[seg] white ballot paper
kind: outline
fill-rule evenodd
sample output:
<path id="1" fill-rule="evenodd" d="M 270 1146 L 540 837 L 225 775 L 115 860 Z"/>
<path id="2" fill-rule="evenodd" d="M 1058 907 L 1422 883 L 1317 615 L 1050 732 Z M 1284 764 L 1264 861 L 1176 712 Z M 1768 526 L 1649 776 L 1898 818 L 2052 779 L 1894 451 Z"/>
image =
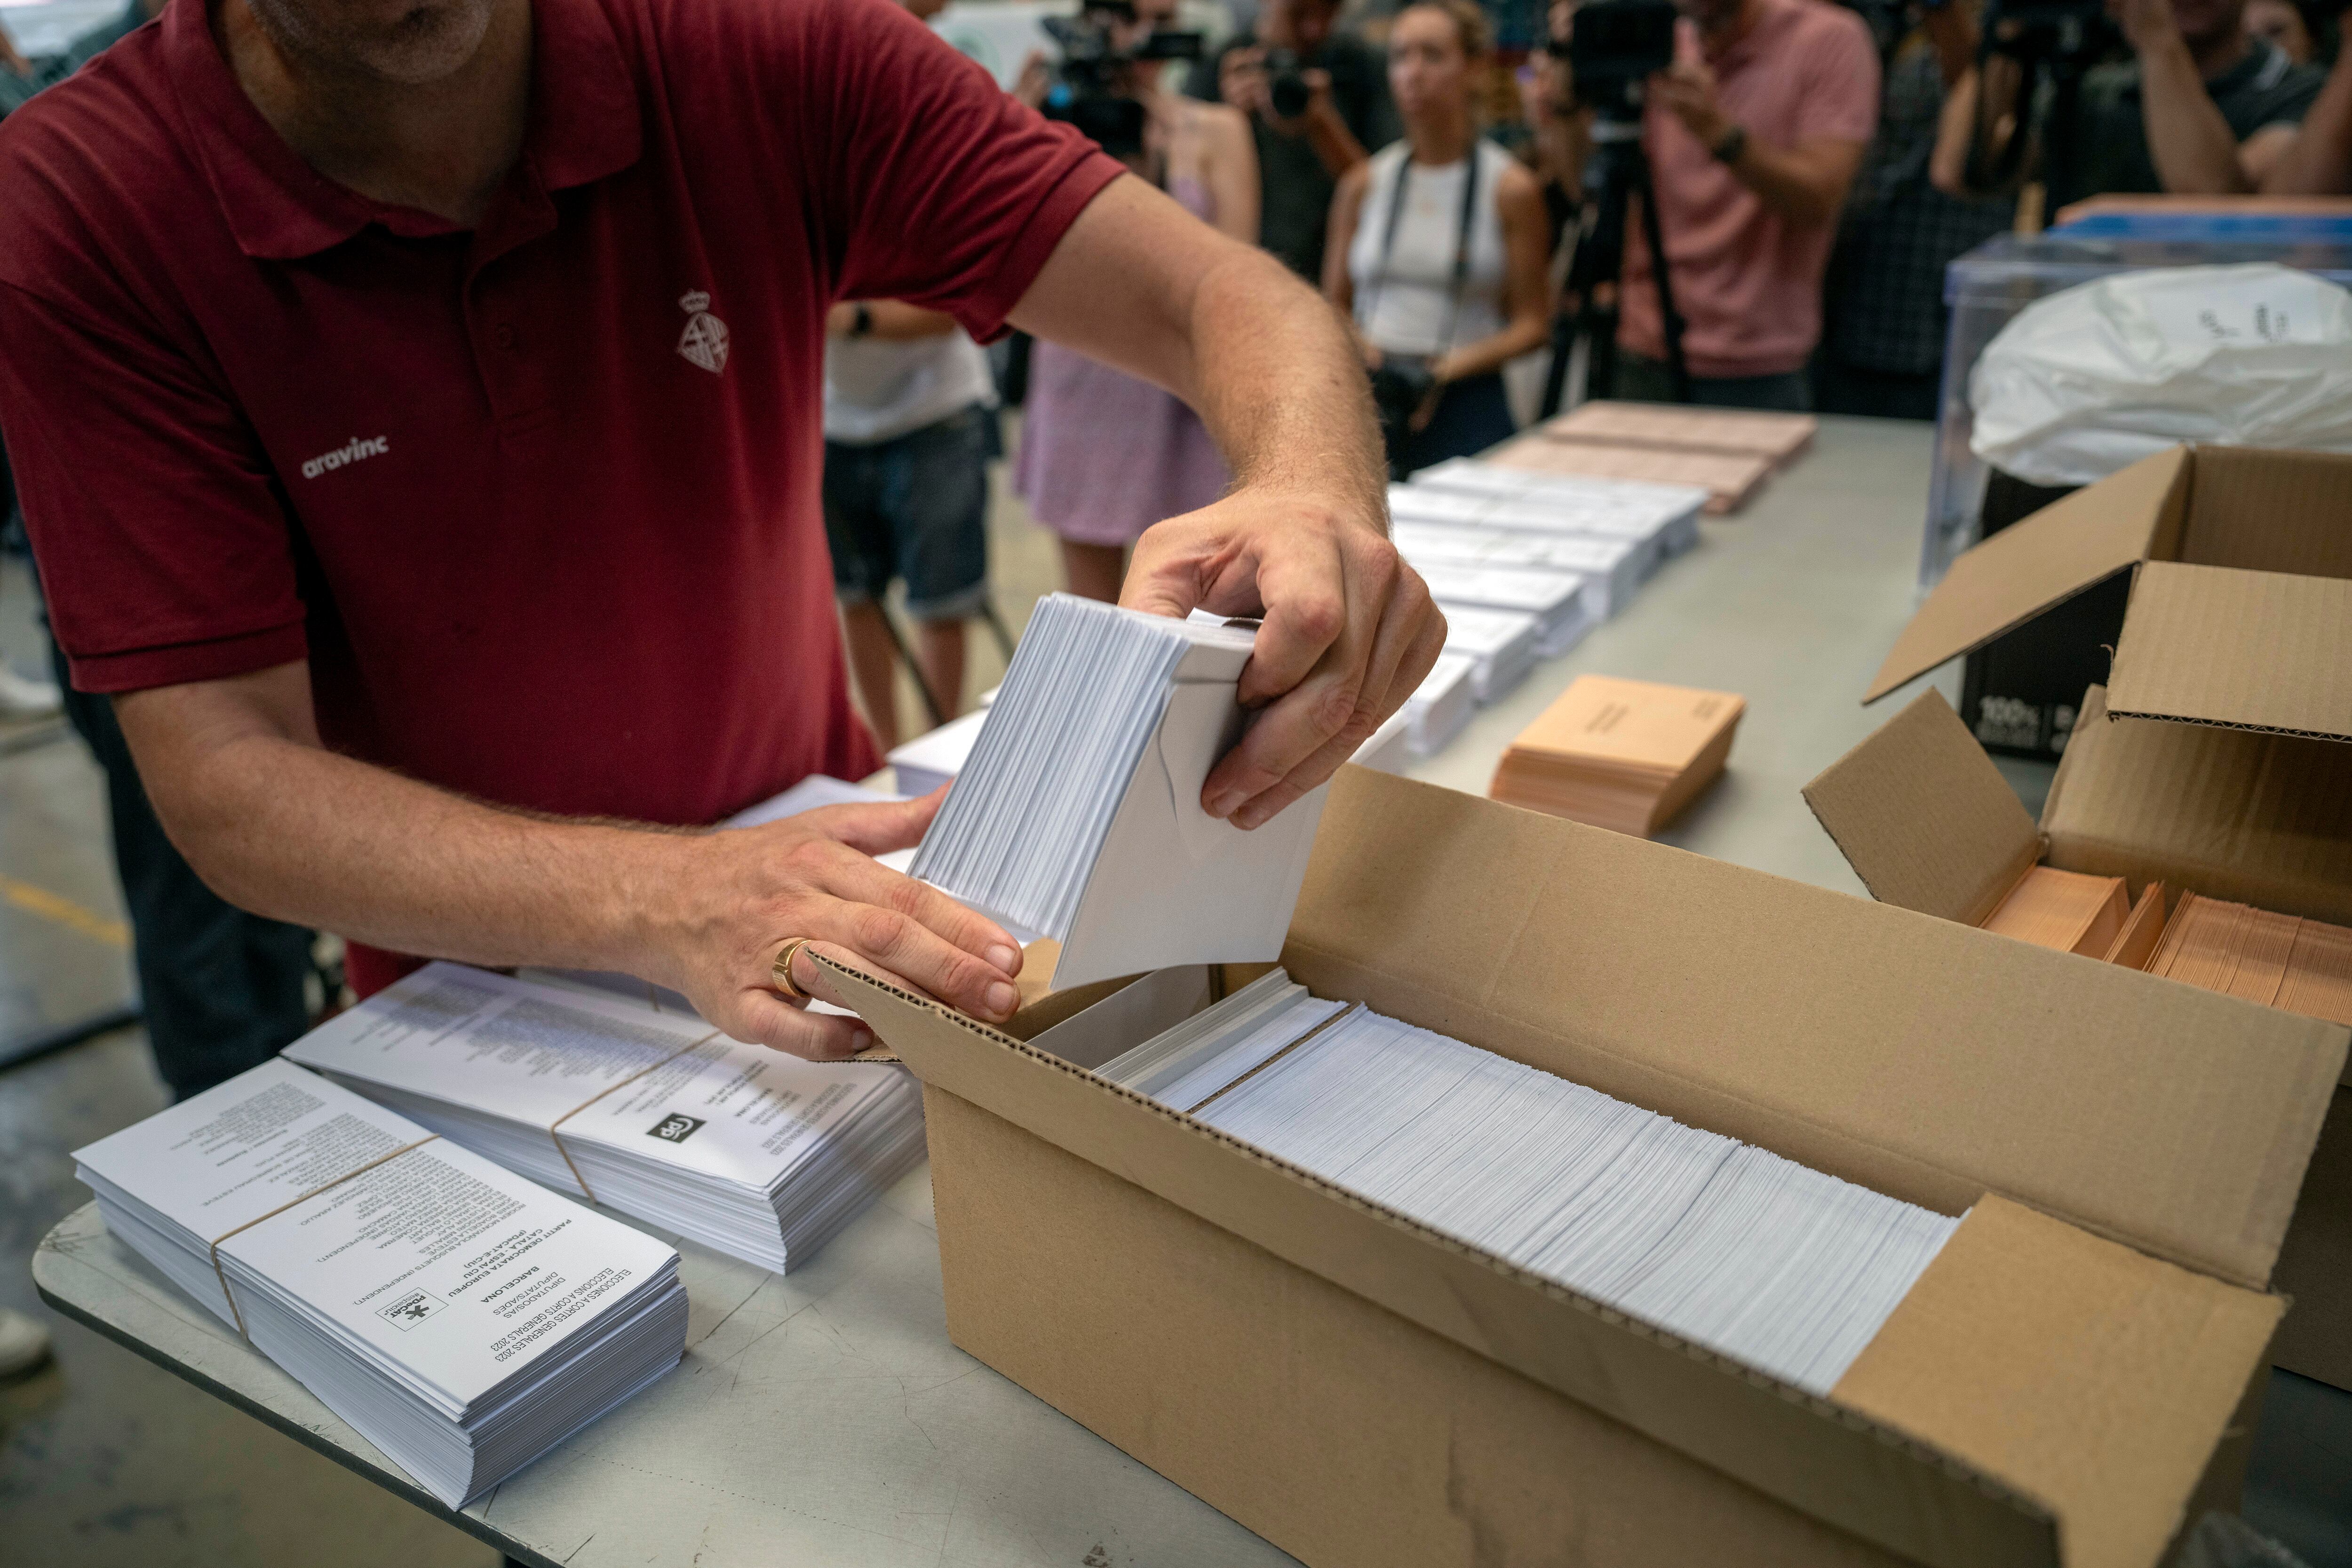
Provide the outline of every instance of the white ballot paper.
<path id="1" fill-rule="evenodd" d="M 1545 658 L 1566 653 L 1588 634 L 1600 619 L 1595 595 L 1582 574 L 1515 566 L 1486 566 L 1432 561 L 1415 564 L 1434 601 L 1449 614 L 1459 607 L 1515 611 L 1533 615 L 1538 622 L 1537 653 Z"/>
<path id="2" fill-rule="evenodd" d="M 1327 791 L 1319 787 L 1251 833 L 1208 816 L 1199 800 L 1208 772 L 1247 727 L 1235 688 L 1255 641 L 1253 628 L 1157 617 L 1057 593 L 1039 601 L 971 753 L 918 850 L 911 873 L 1023 935 L 1053 936 L 1062 944 L 1054 978 L 1058 988 L 1170 965 L 1270 959 L 1281 949 Z"/>
<path id="3" fill-rule="evenodd" d="M 1429 565 L 1442 563 L 1501 568 L 1530 568 L 1576 573 L 1586 578 L 1595 613 L 1605 619 L 1624 609 L 1637 591 L 1657 552 L 1644 545 L 1621 538 L 1515 531 L 1475 525 L 1413 521 L 1401 517 L 1391 525 L 1391 541 L 1409 564 L 1424 572 Z"/>
<path id="4" fill-rule="evenodd" d="M 1481 512 L 1474 518 L 1481 525 L 1656 538 L 1666 555 L 1676 554 L 1694 547 L 1699 539 L 1699 517 L 1711 494 L 1704 487 L 1544 473 L 1513 468 L 1472 458 L 1455 458 L 1416 472 L 1411 490 L 1481 496 L 1502 504 Z"/>
<path id="5" fill-rule="evenodd" d="M 670 1369 L 682 1354 L 688 1306 L 672 1248 L 541 1189 L 398 1114 L 284 1061 L 273 1061 L 77 1152 L 78 1168 L 113 1233 L 292 1375 L 446 1505 L 462 1506 Z"/>
<path id="6" fill-rule="evenodd" d="M 1408 745 L 1415 756 L 1424 758 L 1435 755 L 1453 740 L 1475 715 L 1476 700 L 1472 683 L 1475 661 L 1464 653 L 1442 652 L 1428 675 L 1399 711 L 1408 719 Z"/>
<path id="7" fill-rule="evenodd" d="M 1541 629 L 1534 617 L 1524 612 L 1457 605 L 1445 610 L 1447 631 L 1444 653 L 1463 655 L 1471 661 L 1470 686 L 1478 706 L 1487 706 L 1510 692 L 1531 670 L 1538 658 L 1537 646 Z"/>
<path id="8" fill-rule="evenodd" d="M 1123 1010 L 1106 1001 L 1040 1035 L 1033 1043 L 1410 1218 L 1634 1317 L 1819 1395 L 1829 1392 L 1959 1222 L 1369 1009 L 1313 998 L 1278 968 L 1213 1005 L 1189 970 L 1145 977 Z M 1140 1027 L 1160 1031 L 1108 1059 L 1099 1037 Z"/>
<path id="9" fill-rule="evenodd" d="M 654 1223 L 778 1272 L 804 1260 L 916 1162 L 924 1151 L 919 1086 L 903 1067 L 883 1062 L 813 1062 L 725 1038 L 696 1016 L 438 961 L 400 980 L 288 1046 L 284 1054 L 524 1176 Z"/>

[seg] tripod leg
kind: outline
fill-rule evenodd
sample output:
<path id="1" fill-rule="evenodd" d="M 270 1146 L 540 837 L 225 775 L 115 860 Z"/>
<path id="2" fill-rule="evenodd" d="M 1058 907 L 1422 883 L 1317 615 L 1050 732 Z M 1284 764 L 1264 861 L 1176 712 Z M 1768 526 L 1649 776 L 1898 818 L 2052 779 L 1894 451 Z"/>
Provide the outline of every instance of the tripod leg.
<path id="1" fill-rule="evenodd" d="M 934 727 L 946 722 L 941 706 L 929 685 L 919 664 L 915 658 L 906 638 L 887 607 L 877 599 L 876 608 L 899 658 L 903 663 L 912 678 Z"/>
<path id="2" fill-rule="evenodd" d="M 989 628 L 1004 662 L 1009 664 L 1014 651 L 1014 641 L 991 598 L 982 597 L 980 612 Z"/>
<path id="3" fill-rule="evenodd" d="M 1653 278 L 1659 302 L 1662 328 L 1673 396 L 1677 404 L 1692 402 L 1692 388 L 1683 347 L 1684 322 L 1673 298 L 1670 266 L 1664 246 L 1658 207 L 1646 156 L 1637 142 L 1631 147 L 1633 184 L 1640 196 L 1643 233 L 1652 261 Z"/>

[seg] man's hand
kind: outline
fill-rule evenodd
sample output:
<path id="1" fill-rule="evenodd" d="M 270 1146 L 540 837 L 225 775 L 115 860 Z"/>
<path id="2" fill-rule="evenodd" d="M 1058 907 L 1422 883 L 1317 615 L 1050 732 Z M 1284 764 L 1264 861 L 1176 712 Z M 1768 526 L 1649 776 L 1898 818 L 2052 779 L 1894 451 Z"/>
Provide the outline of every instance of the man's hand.
<path id="1" fill-rule="evenodd" d="M 1203 809 L 1244 829 L 1255 828 L 1329 777 L 1418 686 L 1443 649 L 1445 626 L 1424 585 L 1387 540 L 1379 521 L 1322 494 L 1256 487 L 1151 528 L 1139 540 L 1121 601 L 1128 608 L 1180 617 L 1197 606 L 1220 614 L 1265 619 L 1239 689 L 1244 705 L 1267 705 L 1204 783 Z"/>
<path id="2" fill-rule="evenodd" d="M 713 1024 L 738 1038 L 807 1056 L 845 1056 L 863 1048 L 856 1020 L 804 1012 L 776 991 L 772 964 L 788 941 L 807 936 L 817 952 L 995 1020 L 1013 1011 L 1020 952 L 1002 929 L 866 857 L 918 841 L 941 799 L 823 810 L 758 829 L 713 832 L 543 816 L 487 805 L 327 750 L 316 732 L 307 666 L 293 663 L 247 675 L 136 692 L 117 699 L 117 713 L 158 815 L 176 845 L 216 893 L 241 907 L 385 948 L 495 967 L 532 965 L 623 971 L 682 989 Z M 823 998 L 833 995 L 814 963 L 795 960 L 793 983 Z"/>
<path id="3" fill-rule="evenodd" d="M 1646 84 L 1647 99 L 1672 113 L 1702 146 L 1711 151 L 1719 145 L 1732 128 L 1732 122 L 1718 105 L 1716 74 L 1701 61 L 1677 60 L 1666 69 L 1650 76 Z"/>
<path id="4" fill-rule="evenodd" d="M 1266 49 L 1255 45 L 1236 47 L 1227 51 L 1219 64 L 1219 91 L 1223 103 L 1253 117 L 1274 124 L 1268 74 L 1265 68 Z"/>
<path id="5" fill-rule="evenodd" d="M 809 958 L 814 953 L 990 1019 L 1004 1019 L 1018 1006 L 1019 946 L 1004 930 L 931 888 L 877 863 L 871 856 L 918 843 L 945 794 L 944 789 L 916 801 L 829 807 L 756 828 L 677 838 L 674 862 L 644 896 L 645 946 L 665 980 L 686 994 L 704 1018 L 730 1036 L 816 1060 L 849 1056 L 872 1042 L 856 1019 L 811 1012 L 776 989 L 772 964 L 794 937 L 813 938 L 794 958 L 792 979 L 803 991 L 843 1006 L 827 975 Z"/>
<path id="6" fill-rule="evenodd" d="M 1196 608 L 1265 621 L 1241 686 L 1244 701 L 1269 703 L 1236 750 L 1211 772 L 1202 800 L 1211 813 L 1253 827 L 1324 779 L 1423 677 L 1443 643 L 1444 624 L 1420 580 L 1404 565 L 1385 536 L 1385 466 L 1360 354 L 1345 320 L 1276 260 L 1198 222 L 1160 193 L 1130 176 L 1108 184 L 1066 232 L 1013 314 L 1015 325 L 1170 389 L 1198 411 L 1239 481 L 1227 499 L 1150 528 L 1138 543 L 1123 602 L 1173 616 Z"/>
<path id="7" fill-rule="evenodd" d="M 2106 10 L 2136 53 L 2144 54 L 2152 49 L 2167 47 L 2176 44 L 2186 47 L 2176 18 L 2172 0 L 2107 0 Z"/>

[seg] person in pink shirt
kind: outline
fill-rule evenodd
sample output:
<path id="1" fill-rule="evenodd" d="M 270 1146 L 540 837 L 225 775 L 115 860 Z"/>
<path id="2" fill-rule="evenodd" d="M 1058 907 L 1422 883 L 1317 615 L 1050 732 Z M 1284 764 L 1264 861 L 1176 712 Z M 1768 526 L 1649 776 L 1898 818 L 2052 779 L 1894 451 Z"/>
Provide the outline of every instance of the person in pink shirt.
<path id="1" fill-rule="evenodd" d="M 1881 69 L 1868 28 L 1853 12 L 1822 0 L 1676 0 L 1684 14 L 1675 63 L 1647 83 L 1643 143 L 1650 161 L 1675 302 L 1685 323 L 1683 343 L 1695 402 L 1717 406 L 1802 410 L 1811 402 L 1804 368 L 1822 332 L 1822 283 L 1845 195 L 1876 126 Z M 1628 222 L 1615 395 L 1652 401 L 1673 401 L 1652 259 L 1638 223 Z"/>

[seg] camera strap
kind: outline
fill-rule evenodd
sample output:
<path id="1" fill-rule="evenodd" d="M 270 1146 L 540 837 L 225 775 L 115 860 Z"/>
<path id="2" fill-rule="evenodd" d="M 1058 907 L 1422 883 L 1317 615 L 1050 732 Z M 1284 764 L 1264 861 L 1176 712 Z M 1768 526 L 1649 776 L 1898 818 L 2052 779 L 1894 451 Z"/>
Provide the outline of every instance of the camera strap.
<path id="1" fill-rule="evenodd" d="M 1465 156 L 1465 169 L 1455 251 L 1451 272 L 1445 324 L 1433 354 L 1447 352 L 1451 349 L 1466 286 L 1474 225 L 1476 218 L 1481 146 L 1475 136 Z M 1412 161 L 1409 146 L 1404 148 L 1399 162 L 1388 206 L 1378 262 L 1363 315 L 1368 327 L 1374 317 L 1380 297 L 1386 285 L 1394 246 L 1405 207 Z"/>

